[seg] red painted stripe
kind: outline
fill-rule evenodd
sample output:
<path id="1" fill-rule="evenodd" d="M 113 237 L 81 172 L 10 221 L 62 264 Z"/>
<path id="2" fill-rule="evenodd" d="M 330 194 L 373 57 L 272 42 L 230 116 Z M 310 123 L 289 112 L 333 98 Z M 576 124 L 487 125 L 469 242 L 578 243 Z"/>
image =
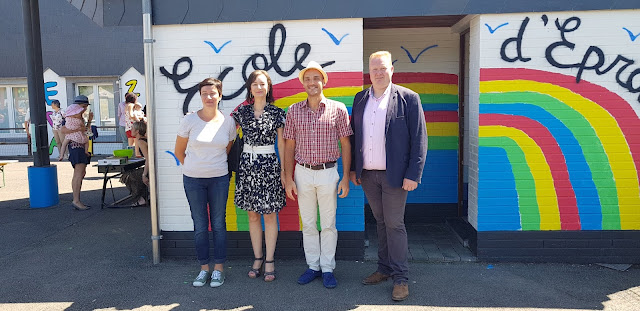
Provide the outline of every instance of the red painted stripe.
<path id="1" fill-rule="evenodd" d="M 451 84 L 458 85 L 458 76 L 454 74 L 439 73 L 419 72 L 398 72 L 393 74 L 392 81 L 395 83 L 434 83 Z M 367 85 L 371 84 L 370 77 L 368 73 L 364 73 L 364 84 Z"/>
<path id="2" fill-rule="evenodd" d="M 640 181 L 640 135 L 636 134 L 640 131 L 640 121 L 629 103 L 618 95 L 599 85 L 583 80 L 576 84 L 576 77 L 567 75 L 532 69 L 516 68 L 482 68 L 480 78 L 481 81 L 503 80 L 527 80 L 545 83 L 549 83 L 566 88 L 575 93 L 596 103 L 609 112 L 616 120 L 624 135 L 631 152 L 636 168 L 638 181 Z"/>
<path id="3" fill-rule="evenodd" d="M 324 89 L 340 87 L 361 87 L 363 84 L 363 77 L 361 72 L 328 72 L 328 82 Z M 274 96 L 276 100 L 300 93 L 304 93 L 305 91 L 302 84 L 299 80 L 297 75 L 289 80 L 273 85 Z"/>
<path id="4" fill-rule="evenodd" d="M 455 111 L 425 111 L 424 113 L 426 122 L 458 122 L 458 113 Z"/>
<path id="5" fill-rule="evenodd" d="M 545 157 L 550 168 L 557 197 L 559 208 L 559 212 L 562 230 L 580 230 L 581 226 L 572 215 L 580 215 L 577 206 L 576 196 L 570 181 L 566 161 L 561 149 L 550 131 L 540 123 L 527 117 L 498 114 L 480 114 L 480 126 L 493 125 L 499 125 L 519 129 L 532 138 L 541 149 Z"/>

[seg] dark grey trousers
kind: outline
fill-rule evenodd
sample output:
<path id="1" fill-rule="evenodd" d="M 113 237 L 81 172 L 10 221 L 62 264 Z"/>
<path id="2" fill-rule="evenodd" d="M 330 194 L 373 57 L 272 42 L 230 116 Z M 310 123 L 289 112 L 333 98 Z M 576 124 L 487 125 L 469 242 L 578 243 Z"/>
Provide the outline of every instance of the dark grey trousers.
<path id="1" fill-rule="evenodd" d="M 400 188 L 392 187 L 388 184 L 385 171 L 373 171 L 363 170 L 361 177 L 362 187 L 377 223 L 378 248 L 378 272 L 392 276 L 395 284 L 402 283 L 406 283 L 408 279 L 408 245 L 407 234 L 404 222 L 405 206 L 408 192 Z"/>

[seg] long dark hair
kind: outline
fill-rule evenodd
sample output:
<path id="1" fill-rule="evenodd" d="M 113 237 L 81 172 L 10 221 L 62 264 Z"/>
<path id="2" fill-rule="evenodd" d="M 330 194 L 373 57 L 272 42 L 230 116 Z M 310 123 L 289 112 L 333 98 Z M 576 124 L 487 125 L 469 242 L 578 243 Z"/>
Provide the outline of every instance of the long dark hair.
<path id="1" fill-rule="evenodd" d="M 246 101 L 253 104 L 254 99 L 251 93 L 251 84 L 256 80 L 259 75 L 263 75 L 267 78 L 268 89 L 267 93 L 266 98 L 267 103 L 272 103 L 274 102 L 272 82 L 270 77 L 266 71 L 262 70 L 254 70 L 249 76 L 245 84 L 245 87 L 247 92 L 246 97 Z"/>

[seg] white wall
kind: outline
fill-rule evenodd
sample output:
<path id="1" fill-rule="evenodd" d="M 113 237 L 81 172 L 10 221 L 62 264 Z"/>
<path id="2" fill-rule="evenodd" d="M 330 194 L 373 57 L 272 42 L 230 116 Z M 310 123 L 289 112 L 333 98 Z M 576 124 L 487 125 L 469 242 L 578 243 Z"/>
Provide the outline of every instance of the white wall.
<path id="1" fill-rule="evenodd" d="M 182 231 L 193 230 L 192 221 L 182 185 L 182 174 L 174 158 L 164 151 L 173 151 L 178 126 L 183 117 L 183 104 L 187 94 L 178 92 L 172 80 L 159 70 L 163 66 L 169 74 L 174 74 L 174 66 L 180 58 L 187 57 L 193 62 L 190 74 L 184 74 L 189 70 L 187 63 L 177 66 L 175 73 L 186 75 L 178 82 L 181 89 L 189 89 L 205 78 L 210 77 L 217 78 L 226 68 L 234 67 L 223 80 L 223 95 L 230 96 L 245 85 L 241 70 L 247 59 L 256 53 L 264 54 L 269 64 L 273 65 L 268 46 L 271 29 L 280 22 L 257 22 L 253 23 L 237 23 L 153 26 L 153 34 L 156 41 L 154 45 L 155 77 L 156 135 L 157 143 L 158 201 L 160 212 L 160 230 L 171 231 Z M 331 61 L 336 62 L 324 68 L 328 72 L 362 72 L 362 19 L 357 19 L 331 20 L 281 21 L 287 34 L 282 53 L 277 62 L 283 71 L 289 71 L 295 64 L 295 59 L 302 57 L 302 49 L 295 55 L 296 47 L 310 45 L 310 53 L 301 63 L 306 66 L 309 61 L 314 60 L 322 64 Z M 274 85 L 294 79 L 290 92 L 304 92 L 303 87 L 295 82 L 299 69 L 295 69 L 290 73 L 278 73 L 273 67 L 268 70 Z M 221 108 L 225 114 L 229 112 L 244 100 L 244 91 L 234 98 L 224 100 Z M 196 93 L 188 107 L 188 111 L 196 111 L 202 106 Z M 282 31 L 275 35 L 274 54 L 279 48 L 282 41 Z M 333 34 L 338 42 L 337 44 L 322 28 Z M 264 61 L 259 57 L 258 67 L 264 68 Z M 251 62 L 245 74 L 247 75 L 253 70 Z M 209 41 L 213 46 L 208 45 L 205 41 Z"/>

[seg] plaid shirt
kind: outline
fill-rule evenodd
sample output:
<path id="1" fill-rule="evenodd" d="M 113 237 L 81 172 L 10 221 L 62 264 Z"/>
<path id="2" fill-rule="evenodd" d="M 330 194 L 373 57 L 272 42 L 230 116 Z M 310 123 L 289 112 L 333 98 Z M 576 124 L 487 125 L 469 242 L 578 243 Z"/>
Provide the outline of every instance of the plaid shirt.
<path id="1" fill-rule="evenodd" d="M 298 163 L 314 165 L 335 161 L 340 157 L 340 151 L 338 146 L 339 138 L 343 137 L 347 137 L 353 134 L 349 122 L 349 117 L 348 112 L 344 104 L 340 102 L 324 98 L 320 102 L 319 109 L 315 112 L 309 108 L 306 100 L 290 106 L 287 112 L 283 138 L 296 141 L 295 150 L 295 159 Z"/>

